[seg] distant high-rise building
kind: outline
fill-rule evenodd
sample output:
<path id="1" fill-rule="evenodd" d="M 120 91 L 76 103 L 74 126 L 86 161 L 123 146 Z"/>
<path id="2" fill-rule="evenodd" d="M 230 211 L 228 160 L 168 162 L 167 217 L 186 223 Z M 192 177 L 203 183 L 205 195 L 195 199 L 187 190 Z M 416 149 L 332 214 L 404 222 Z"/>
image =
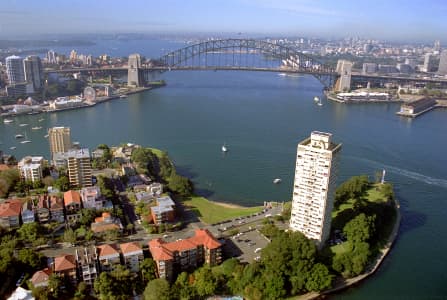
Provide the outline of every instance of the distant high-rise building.
<path id="1" fill-rule="evenodd" d="M 77 56 L 77 52 L 74 50 L 73 49 L 70 53 L 70 57 L 69 58 L 71 62 L 73 62 L 77 61 L 78 57 Z"/>
<path id="2" fill-rule="evenodd" d="M 139 87 L 143 85 L 143 76 L 141 68 L 141 58 L 139 54 L 130 54 L 128 60 L 128 85 L 131 86 L 135 86 Z"/>
<path id="3" fill-rule="evenodd" d="M 442 75 L 447 75 L 447 50 L 443 50 L 440 55 L 439 67 L 438 68 L 438 73 Z"/>
<path id="4" fill-rule="evenodd" d="M 86 147 L 85 149 L 74 150 L 68 151 L 67 155 L 68 165 L 68 171 L 70 186 L 74 188 L 92 187 L 92 169 L 89 151 Z"/>
<path id="5" fill-rule="evenodd" d="M 408 65 L 413 69 L 415 69 L 417 67 L 418 63 L 417 59 L 411 58 L 406 58 L 404 63 L 407 65 Z"/>
<path id="6" fill-rule="evenodd" d="M 345 60 L 338 60 L 337 66 L 336 70 L 340 76 L 337 83 L 336 84 L 336 91 L 345 91 L 350 90 L 351 86 L 351 76 L 353 63 L 349 61 Z"/>
<path id="7" fill-rule="evenodd" d="M 434 72 L 436 69 L 436 63 L 434 55 L 431 53 L 426 53 L 424 58 L 424 62 L 423 69 L 422 71 L 427 72 Z"/>
<path id="8" fill-rule="evenodd" d="M 47 53 L 47 54 L 46 58 L 48 63 L 52 64 L 56 64 L 57 62 L 57 55 L 55 51 L 53 50 L 49 50 Z"/>
<path id="9" fill-rule="evenodd" d="M 72 146 L 70 131 L 70 127 L 54 127 L 49 129 L 48 133 L 48 137 L 50 145 L 50 150 L 52 157 L 55 153 L 66 152 L 70 150 Z"/>
<path id="10" fill-rule="evenodd" d="M 5 58 L 6 64 L 6 70 L 8 78 L 9 84 L 13 84 L 26 82 L 25 81 L 25 76 L 24 71 L 23 60 L 21 57 L 17 56 L 10 56 Z"/>
<path id="11" fill-rule="evenodd" d="M 362 74 L 367 74 L 376 73 L 377 71 L 377 64 L 375 63 L 363 63 L 362 70 Z"/>
<path id="12" fill-rule="evenodd" d="M 329 236 L 331 220 L 331 215 L 335 194 L 336 175 L 338 167 L 338 155 L 341 149 L 341 144 L 336 144 L 332 142 L 332 134 L 323 132 L 313 131 L 310 137 L 304 140 L 298 144 L 292 203 L 291 217 L 289 226 L 291 230 L 301 232 L 308 238 L 316 241 L 320 247 Z"/>
<path id="13" fill-rule="evenodd" d="M 441 47 L 440 40 L 436 40 L 435 39 L 434 44 L 433 50 L 436 51 L 440 51 Z"/>
<path id="14" fill-rule="evenodd" d="M 42 65 L 41 61 L 39 57 L 32 55 L 34 56 L 29 56 L 24 59 L 23 63 L 24 67 L 25 79 L 28 83 L 32 83 L 34 90 L 36 90 L 40 89 L 43 85 L 43 72 Z"/>

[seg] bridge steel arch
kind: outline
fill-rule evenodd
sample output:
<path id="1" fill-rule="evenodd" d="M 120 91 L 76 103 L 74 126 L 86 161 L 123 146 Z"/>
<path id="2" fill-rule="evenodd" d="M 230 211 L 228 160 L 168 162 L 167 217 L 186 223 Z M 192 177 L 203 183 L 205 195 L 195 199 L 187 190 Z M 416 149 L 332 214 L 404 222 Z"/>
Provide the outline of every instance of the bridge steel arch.
<path id="1" fill-rule="evenodd" d="M 171 52 L 159 58 L 156 62 L 158 69 L 171 70 L 214 70 L 218 69 L 227 70 L 273 71 L 276 72 L 301 73 L 309 74 L 315 77 L 327 88 L 331 88 L 335 82 L 338 75 L 335 71 L 333 67 L 323 63 L 312 57 L 303 53 L 282 45 L 272 43 L 261 40 L 249 39 L 222 39 L 220 40 L 211 40 L 191 45 Z M 207 66 L 207 53 L 218 53 L 232 49 L 232 54 L 236 51 L 244 51 L 249 54 L 251 50 L 256 50 L 261 53 L 280 60 L 287 66 L 283 67 L 273 68 L 233 66 Z M 205 65 L 184 65 L 186 62 L 191 61 L 194 57 L 204 55 L 205 53 Z"/>

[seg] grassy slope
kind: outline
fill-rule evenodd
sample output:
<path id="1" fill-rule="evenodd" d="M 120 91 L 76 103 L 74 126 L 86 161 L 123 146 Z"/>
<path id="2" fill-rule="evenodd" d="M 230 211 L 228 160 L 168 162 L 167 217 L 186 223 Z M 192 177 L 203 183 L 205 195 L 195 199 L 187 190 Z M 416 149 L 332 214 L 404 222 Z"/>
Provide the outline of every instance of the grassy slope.
<path id="1" fill-rule="evenodd" d="M 206 223 L 211 224 L 231 219 L 238 217 L 245 216 L 258 212 L 262 211 L 263 207 L 262 206 L 252 207 L 231 207 L 210 201 L 203 197 L 198 196 L 194 196 L 186 200 L 182 201 L 184 205 L 192 208 L 201 220 Z"/>

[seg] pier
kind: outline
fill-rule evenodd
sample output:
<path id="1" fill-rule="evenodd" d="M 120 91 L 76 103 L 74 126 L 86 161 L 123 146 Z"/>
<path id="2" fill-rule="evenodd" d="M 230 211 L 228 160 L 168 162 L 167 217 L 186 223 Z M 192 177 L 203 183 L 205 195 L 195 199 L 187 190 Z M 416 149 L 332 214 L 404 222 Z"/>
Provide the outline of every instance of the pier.
<path id="1" fill-rule="evenodd" d="M 401 105 L 400 111 L 396 112 L 397 115 L 411 118 L 415 118 L 427 112 L 439 107 L 443 107 L 447 108 L 447 100 L 441 100 L 443 99 L 436 100 L 433 98 L 426 97 L 405 103 Z"/>

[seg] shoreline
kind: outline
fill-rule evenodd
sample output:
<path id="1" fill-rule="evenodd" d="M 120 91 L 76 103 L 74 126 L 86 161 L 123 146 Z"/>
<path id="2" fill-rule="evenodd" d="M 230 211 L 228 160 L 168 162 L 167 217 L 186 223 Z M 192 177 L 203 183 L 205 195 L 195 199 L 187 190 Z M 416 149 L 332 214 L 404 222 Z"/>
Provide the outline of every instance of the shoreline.
<path id="1" fill-rule="evenodd" d="M 392 230 L 388 238 L 385 246 L 380 250 L 380 254 L 376 257 L 374 262 L 369 266 L 366 272 L 353 278 L 345 279 L 337 284 L 333 287 L 331 289 L 319 292 L 313 292 L 302 295 L 296 296 L 296 298 L 291 298 L 298 300 L 308 300 L 317 299 L 320 297 L 325 296 L 342 291 L 350 287 L 352 287 L 360 283 L 369 277 L 375 274 L 378 269 L 391 250 L 398 235 L 399 230 L 401 221 L 400 204 L 398 200 L 394 198 L 394 205 L 396 212 L 396 219 Z M 341 278 L 335 278 L 335 281 L 340 281 Z"/>

